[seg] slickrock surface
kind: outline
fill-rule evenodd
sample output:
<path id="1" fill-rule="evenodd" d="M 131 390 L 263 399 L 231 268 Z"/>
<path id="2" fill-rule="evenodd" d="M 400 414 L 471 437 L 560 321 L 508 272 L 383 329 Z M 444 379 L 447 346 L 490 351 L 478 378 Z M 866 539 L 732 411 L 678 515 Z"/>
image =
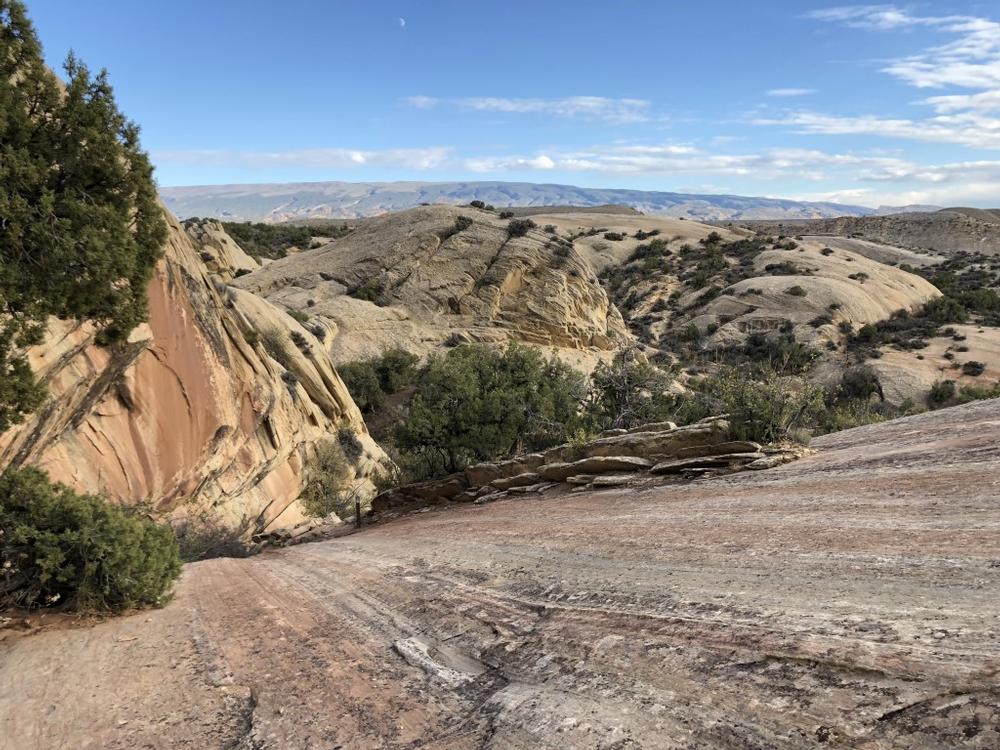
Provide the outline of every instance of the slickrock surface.
<path id="1" fill-rule="evenodd" d="M 335 437 L 341 428 L 353 431 L 364 449 L 352 468 L 364 484 L 386 458 L 380 447 L 370 438 L 361 415 L 318 340 L 282 310 L 249 293 L 227 287 L 223 280 L 254 263 L 212 222 L 189 226 L 190 236 L 173 217 L 169 217 L 169 234 L 164 256 L 149 287 L 150 321 L 136 329 L 127 344 L 112 350 L 93 345 L 93 328 L 53 322 L 48 339 L 32 351 L 33 370 L 49 384 L 50 399 L 32 418 L 0 435 L 0 467 L 39 464 L 55 479 L 86 492 L 98 492 L 122 504 L 150 503 L 158 510 L 187 518 L 211 512 L 233 527 L 245 523 L 260 531 L 293 526 L 304 519 L 297 499 L 306 461 L 316 441 Z"/>
<path id="2" fill-rule="evenodd" d="M 1000 401 L 986 401 L 825 437 L 814 442 L 817 453 L 775 469 L 640 491 L 623 489 L 518 498 L 411 515 L 346 537 L 237 560 L 216 560 L 189 566 L 170 606 L 88 628 L 42 632 L 0 643 L 0 746 L 20 750 L 57 748 L 850 748 L 995 749 L 1000 737 Z"/>

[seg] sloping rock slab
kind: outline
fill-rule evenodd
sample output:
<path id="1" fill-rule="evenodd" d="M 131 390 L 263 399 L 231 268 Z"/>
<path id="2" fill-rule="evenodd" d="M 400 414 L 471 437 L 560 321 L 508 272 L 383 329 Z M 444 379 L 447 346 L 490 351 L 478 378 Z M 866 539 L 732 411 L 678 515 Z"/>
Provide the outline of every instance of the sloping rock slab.
<path id="1" fill-rule="evenodd" d="M 690 458 L 698 456 L 711 456 L 728 454 L 747 453 L 757 453 L 761 452 L 762 448 L 760 444 L 748 441 L 731 441 L 707 446 L 694 446 L 677 451 L 674 455 L 679 459 Z"/>
<path id="2" fill-rule="evenodd" d="M 658 432 L 640 432 L 598 439 L 582 448 L 588 457 L 618 456 L 639 456 L 662 455 L 676 456 L 679 451 L 729 442 L 728 437 L 729 426 L 727 422 L 721 420 L 708 423 L 701 423 Z"/>
<path id="3" fill-rule="evenodd" d="M 765 458 L 764 454 L 757 452 L 752 453 L 734 453 L 715 456 L 701 456 L 684 459 L 664 461 L 657 464 L 649 470 L 654 474 L 661 474 L 676 473 L 694 469 L 716 467 L 723 467 L 733 463 L 746 463 Z"/>
<path id="4" fill-rule="evenodd" d="M 528 472 L 511 477 L 499 478 L 492 481 L 490 485 L 498 490 L 508 490 L 514 488 L 538 484 L 540 480 L 539 473 Z"/>
<path id="5" fill-rule="evenodd" d="M 650 468 L 654 464 L 651 460 L 629 455 L 618 455 L 616 456 L 594 456 L 568 463 L 562 462 L 547 464 L 539 468 L 538 473 L 544 480 L 556 482 L 563 482 L 571 476 L 586 474 L 597 474 L 627 471 L 643 471 Z"/>

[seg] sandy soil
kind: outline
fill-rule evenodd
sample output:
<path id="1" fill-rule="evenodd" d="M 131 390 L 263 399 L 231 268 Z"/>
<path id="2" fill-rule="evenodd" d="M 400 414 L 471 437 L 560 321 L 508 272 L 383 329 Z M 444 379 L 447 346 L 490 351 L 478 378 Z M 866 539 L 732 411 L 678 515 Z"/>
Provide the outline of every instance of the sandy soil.
<path id="1" fill-rule="evenodd" d="M 817 454 L 781 468 L 670 487 L 575 494 L 415 514 L 351 536 L 239 560 L 217 560 L 188 566 L 171 606 L 86 628 L 43 631 L 7 641 L 0 657 L 0 746 L 7 748 L 784 748 L 998 748 L 1000 739 L 1000 401 L 990 401 L 829 436 L 815 442 Z"/>

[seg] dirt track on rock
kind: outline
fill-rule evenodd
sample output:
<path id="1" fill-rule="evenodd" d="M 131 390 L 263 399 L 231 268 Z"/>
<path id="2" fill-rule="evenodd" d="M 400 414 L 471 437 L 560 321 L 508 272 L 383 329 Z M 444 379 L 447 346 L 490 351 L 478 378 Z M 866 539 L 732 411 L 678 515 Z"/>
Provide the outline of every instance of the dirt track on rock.
<path id="1" fill-rule="evenodd" d="M 189 566 L 169 607 L 82 629 L 47 631 L 14 640 L 0 656 L 0 743 L 6 748 L 690 748 L 998 748 L 1000 742 L 1000 403 L 992 400 L 816 440 L 817 454 L 781 468 L 660 488 L 547 496 L 415 514 L 350 536 L 238 560 L 216 560 Z"/>

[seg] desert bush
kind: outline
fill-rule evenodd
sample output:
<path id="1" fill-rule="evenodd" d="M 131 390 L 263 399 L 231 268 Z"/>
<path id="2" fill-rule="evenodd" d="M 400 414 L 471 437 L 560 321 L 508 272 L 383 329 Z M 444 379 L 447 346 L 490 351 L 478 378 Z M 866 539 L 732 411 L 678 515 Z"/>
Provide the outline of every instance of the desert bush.
<path id="1" fill-rule="evenodd" d="M 372 360 L 338 365 L 337 371 L 343 381 L 356 405 L 364 413 L 372 413 L 381 408 L 385 401 L 385 393 L 382 388 Z"/>
<path id="2" fill-rule="evenodd" d="M 394 348 L 386 351 L 380 356 L 374 359 L 341 365 L 337 369 L 355 402 L 363 412 L 371 413 L 381 408 L 387 396 L 398 392 L 412 383 L 417 374 L 418 357 L 400 348 Z"/>
<path id="3" fill-rule="evenodd" d="M 964 375 L 971 376 L 977 376 L 981 375 L 985 372 L 986 366 L 984 363 L 977 361 L 968 361 L 962 364 L 962 371 Z"/>
<path id="4" fill-rule="evenodd" d="M 536 223 L 530 219 L 525 218 L 523 219 L 513 219 L 508 223 L 507 230 L 508 237 L 513 238 L 525 236 L 532 229 L 536 228 Z"/>
<path id="5" fill-rule="evenodd" d="M 514 217 L 514 212 L 508 210 L 506 211 L 501 211 L 498 215 L 500 219 L 509 219 Z"/>
<path id="6" fill-rule="evenodd" d="M 228 525 L 213 517 L 206 515 L 190 519 L 174 529 L 179 548 L 180 559 L 185 562 L 192 562 L 223 557 L 231 557 L 240 558 L 250 556 L 253 552 L 247 541 L 250 535 L 251 524 L 247 520 L 236 526 Z"/>
<path id="7" fill-rule="evenodd" d="M 734 437 L 766 443 L 790 439 L 797 436 L 797 431 L 815 424 L 823 409 L 823 390 L 817 387 L 806 383 L 794 384 L 772 371 L 762 370 L 755 379 L 734 368 L 727 368 L 714 380 L 714 387 L 730 420 Z"/>
<path id="8" fill-rule="evenodd" d="M 355 298 L 372 302 L 380 306 L 384 306 L 388 303 L 384 296 L 385 292 L 385 282 L 377 277 L 373 277 L 361 283 L 351 287 L 347 291 L 348 295 Z"/>
<path id="9" fill-rule="evenodd" d="M 952 400 L 956 394 L 956 385 L 954 381 L 950 380 L 939 381 L 932 385 L 927 397 L 928 404 L 932 406 L 940 406 Z"/>
<path id="10" fill-rule="evenodd" d="M 885 400 L 883 389 L 880 381 L 875 371 L 871 367 L 863 365 L 850 368 L 843 373 L 839 386 L 839 395 L 844 398 L 851 399 L 870 400 L 872 395 L 877 394 L 881 402 Z"/>
<path id="11" fill-rule="evenodd" d="M 807 292 L 802 286 L 796 285 L 786 289 L 785 293 L 789 295 L 799 297 L 803 297 L 807 296 Z"/>
<path id="12" fill-rule="evenodd" d="M 163 604 L 180 568 L 177 540 L 169 529 L 110 504 L 96 495 L 81 495 L 60 484 L 51 482 L 43 471 L 33 468 L 5 471 L 0 477 L 0 602 L 27 607 L 67 604 L 82 610 L 120 611 L 138 606 Z"/>
<path id="13" fill-rule="evenodd" d="M 617 232 L 606 232 L 603 236 L 605 240 L 612 241 L 621 241 L 625 239 L 625 235 L 621 233 Z"/>
<path id="14" fill-rule="evenodd" d="M 504 458 L 526 450 L 534 450 L 558 444 L 579 425 L 579 407 L 584 395 L 584 377 L 555 358 L 546 360 L 536 349 L 510 344 L 501 352 L 482 345 L 466 344 L 430 358 L 417 377 L 415 393 L 394 433 L 396 447 L 411 463 L 415 477 L 430 477 L 457 471 L 469 463 Z"/>
<path id="15" fill-rule="evenodd" d="M 587 406 L 588 415 L 598 429 L 621 428 L 630 428 L 641 424 L 665 420 L 672 416 L 675 404 L 668 391 L 671 381 L 669 374 L 650 364 L 641 357 L 635 348 L 627 348 L 617 352 L 611 363 L 600 362 L 592 374 Z"/>
<path id="16" fill-rule="evenodd" d="M 245 222 L 221 222 L 224 229 L 246 253 L 258 260 L 263 258 L 278 259 L 286 256 L 291 248 L 298 247 L 314 248 L 319 244 L 313 241 L 314 237 L 337 239 L 350 233 L 351 229 L 347 224 L 329 222 L 311 223 L 306 226 L 287 224 L 272 224 Z"/>
<path id="17" fill-rule="evenodd" d="M 353 516 L 354 510 L 355 492 L 352 488 L 352 472 L 340 440 L 323 440 L 316 444 L 314 456 L 306 466 L 306 480 L 299 499 L 306 514 L 315 517 L 324 517 L 335 514 L 344 521 Z"/>

